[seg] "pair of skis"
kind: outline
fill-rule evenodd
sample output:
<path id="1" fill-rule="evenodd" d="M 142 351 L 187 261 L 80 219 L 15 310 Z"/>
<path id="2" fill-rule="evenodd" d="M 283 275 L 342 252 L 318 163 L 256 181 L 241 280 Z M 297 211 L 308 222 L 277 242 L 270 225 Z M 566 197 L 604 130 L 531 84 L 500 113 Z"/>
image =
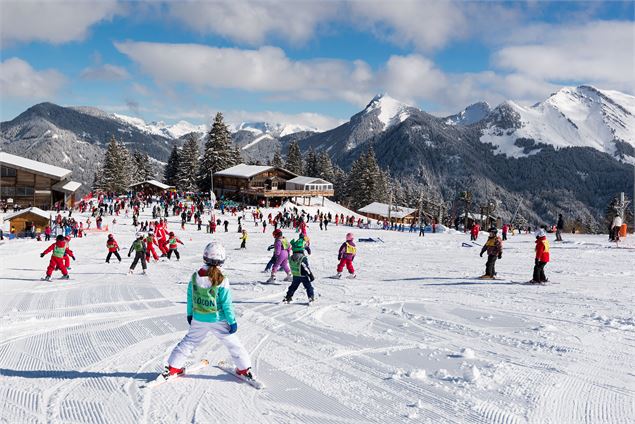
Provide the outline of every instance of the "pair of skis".
<path id="1" fill-rule="evenodd" d="M 166 377 L 160 375 L 155 379 L 142 386 L 142 388 L 154 388 L 172 380 L 185 376 L 208 366 L 210 362 L 206 359 L 202 359 L 199 363 L 193 365 L 184 370 L 184 372 L 180 374 L 176 374 Z M 248 384 L 256 389 L 261 389 L 265 388 L 265 385 L 257 379 L 248 377 L 243 375 L 237 374 L 235 368 L 226 362 L 221 360 L 216 366 L 218 368 L 230 374 Z"/>

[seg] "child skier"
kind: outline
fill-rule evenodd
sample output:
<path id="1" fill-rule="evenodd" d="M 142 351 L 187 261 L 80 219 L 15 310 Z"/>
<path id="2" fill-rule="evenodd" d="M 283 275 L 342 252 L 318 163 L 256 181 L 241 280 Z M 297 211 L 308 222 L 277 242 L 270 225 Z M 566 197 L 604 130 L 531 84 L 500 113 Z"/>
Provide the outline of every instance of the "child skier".
<path id="1" fill-rule="evenodd" d="M 205 265 L 192 275 L 188 286 L 187 299 L 187 320 L 190 325 L 189 331 L 173 350 L 169 357 L 168 362 L 162 375 L 166 380 L 169 376 L 185 373 L 184 363 L 190 358 L 195 348 L 202 343 L 208 333 L 213 333 L 228 350 L 236 366 L 236 373 L 252 380 L 251 363 L 248 353 L 235 333 L 238 329 L 233 309 L 229 282 L 220 269 L 226 258 L 225 248 L 218 242 L 211 242 L 204 248 L 203 259 Z"/>
<path id="2" fill-rule="evenodd" d="M 151 254 L 154 259 L 156 263 L 160 259 L 154 248 L 155 244 L 158 248 L 159 245 L 152 230 L 150 230 L 147 235 L 145 240 L 146 242 L 146 252 L 145 254 L 146 262 L 150 262 Z"/>
<path id="3" fill-rule="evenodd" d="M 184 243 L 179 239 L 175 236 L 174 232 L 169 232 L 168 246 L 169 248 L 167 255 L 168 259 L 172 259 L 171 258 L 172 253 L 174 253 L 178 262 L 180 259 L 180 255 L 177 248 L 178 247 L 177 242 L 184 246 Z"/>
<path id="4" fill-rule="evenodd" d="M 69 279 L 68 271 L 64 263 L 64 256 L 68 250 L 66 238 L 62 235 L 58 235 L 56 238 L 56 242 L 50 245 L 45 251 L 40 254 L 41 259 L 48 253 L 52 251 L 51 259 L 46 271 L 46 276 L 42 279 L 50 282 L 52 273 L 55 269 L 59 269 L 63 273 L 62 279 Z"/>
<path id="5" fill-rule="evenodd" d="M 119 248 L 118 244 L 114 238 L 113 234 L 109 234 L 107 239 L 106 246 L 108 249 L 108 253 L 106 259 L 106 263 L 109 263 L 111 256 L 114 254 L 119 261 L 120 262 L 121 262 L 121 258 L 118 252 Z"/>
<path id="6" fill-rule="evenodd" d="M 64 259 L 64 265 L 68 271 L 71 269 L 70 262 L 71 257 L 75 260 L 74 254 L 70 248 L 70 243 L 71 239 L 70 235 L 65 237 L 66 243 L 66 250 L 64 254 L 63 261 Z"/>
<path id="7" fill-rule="evenodd" d="M 344 267 L 346 267 L 349 273 L 349 278 L 356 278 L 355 270 L 353 266 L 353 261 L 356 255 L 356 246 L 354 242 L 354 235 L 351 233 L 347 233 L 346 237 L 346 241 L 341 245 L 338 254 L 338 260 L 340 261 L 337 267 L 337 271 L 336 278 L 341 278 Z"/>
<path id="8" fill-rule="evenodd" d="M 544 229 L 540 229 L 534 234 L 536 235 L 535 258 L 535 265 L 533 271 L 533 277 L 529 284 L 541 284 L 549 281 L 548 280 L 545 275 L 544 270 L 545 265 L 550 261 L 550 246 L 546 237 L 546 233 Z"/>
<path id="9" fill-rule="evenodd" d="M 292 283 L 289 287 L 283 302 L 290 303 L 295 292 L 301 283 L 304 286 L 310 303 L 314 301 L 314 289 L 311 283 L 315 279 L 309 266 L 307 258 L 304 253 L 305 249 L 305 242 L 300 233 L 300 239 L 291 241 L 292 252 L 293 252 L 289 262 L 293 277 Z"/>
<path id="10" fill-rule="evenodd" d="M 128 253 L 128 257 L 130 257 L 133 250 L 135 251 L 135 256 L 129 270 L 129 274 L 132 274 L 138 262 L 141 261 L 142 268 L 143 270 L 143 274 L 146 274 L 146 270 L 147 268 L 145 256 L 146 250 L 143 233 L 136 233 L 136 240 L 132 244 L 130 248 Z"/>
<path id="11" fill-rule="evenodd" d="M 274 255 L 276 259 L 272 269 L 270 278 L 267 281 L 267 283 L 273 283 L 276 279 L 276 273 L 281 266 L 288 276 L 283 280 L 288 282 L 292 281 L 292 276 L 288 261 L 290 245 L 286 239 L 284 238 L 281 230 L 277 229 L 273 233 L 273 237 L 275 238 L 274 245 Z"/>
<path id="12" fill-rule="evenodd" d="M 486 251 L 488 256 L 485 274 L 478 278 L 485 279 L 494 279 L 496 274 L 495 269 L 495 261 L 502 258 L 502 247 L 503 247 L 501 238 L 497 234 L 497 230 L 494 226 L 489 229 L 489 236 L 480 253 L 481 258 Z"/>
<path id="13" fill-rule="evenodd" d="M 246 242 L 248 238 L 248 235 L 247 230 L 243 229 L 242 231 L 242 235 L 240 238 L 241 242 L 240 249 L 246 249 Z"/>

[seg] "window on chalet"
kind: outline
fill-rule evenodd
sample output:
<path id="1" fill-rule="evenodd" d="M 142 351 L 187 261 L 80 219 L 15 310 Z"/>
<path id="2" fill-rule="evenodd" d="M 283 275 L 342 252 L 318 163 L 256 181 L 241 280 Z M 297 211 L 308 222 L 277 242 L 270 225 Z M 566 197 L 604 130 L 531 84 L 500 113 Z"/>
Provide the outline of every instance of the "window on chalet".
<path id="1" fill-rule="evenodd" d="M 17 175 L 17 170 L 13 168 L 4 167 L 0 167 L 0 173 L 1 177 L 16 177 Z"/>

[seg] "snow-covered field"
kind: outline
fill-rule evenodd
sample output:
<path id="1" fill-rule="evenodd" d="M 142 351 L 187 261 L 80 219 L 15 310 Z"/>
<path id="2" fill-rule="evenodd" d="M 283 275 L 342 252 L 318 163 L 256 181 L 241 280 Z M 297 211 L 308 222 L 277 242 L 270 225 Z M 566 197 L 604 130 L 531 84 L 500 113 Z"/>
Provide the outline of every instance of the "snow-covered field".
<path id="1" fill-rule="evenodd" d="M 11 241 L 0 245 L 1 274 L 0 279 L 0 423 L 365 423 L 628 423 L 635 417 L 634 320 L 635 240 L 629 237 L 618 250 L 608 244 L 605 236 L 565 235 L 565 244 L 552 244 L 552 261 L 545 269 L 553 284 L 538 287 L 519 284 L 529 279 L 533 264 L 533 236 L 516 236 L 507 241 L 497 268 L 501 281 L 479 281 L 473 278 L 483 273 L 485 260 L 478 256 L 480 247 L 461 247 L 470 237 L 460 234 L 427 234 L 423 239 L 407 233 L 355 230 L 356 237 L 381 237 L 385 243 L 358 243 L 358 280 L 334 280 L 337 250 L 349 228 L 330 226 L 328 232 L 320 232 L 315 223 L 308 226 L 314 252 L 310 258 L 319 299 L 307 308 L 303 288 L 297 291 L 294 305 L 279 304 L 287 285 L 261 285 L 271 237 L 251 225 L 247 251 L 233 250 L 241 244 L 235 231 L 216 235 L 228 248 L 229 257 L 224 268 L 231 281 L 241 338 L 252 356 L 255 373 L 268 387 L 260 392 L 213 366 L 150 390 L 140 387 L 160 372 L 170 351 L 186 332 L 186 282 L 200 264 L 202 248 L 211 237 L 190 227 L 183 233 L 173 217 L 170 226 L 184 242 L 181 261 L 151 263 L 148 276 L 126 274 L 130 262 L 105 264 L 105 234 L 93 234 L 70 243 L 78 259 L 72 263 L 71 281 L 40 282 L 49 258 L 39 259 L 45 242 Z M 193 361 L 206 357 L 213 364 L 229 355 L 212 337 L 195 354 Z M 121 217 L 115 233 L 121 247 L 129 247 L 134 229 Z M 236 230 L 235 217 L 229 229 Z"/>

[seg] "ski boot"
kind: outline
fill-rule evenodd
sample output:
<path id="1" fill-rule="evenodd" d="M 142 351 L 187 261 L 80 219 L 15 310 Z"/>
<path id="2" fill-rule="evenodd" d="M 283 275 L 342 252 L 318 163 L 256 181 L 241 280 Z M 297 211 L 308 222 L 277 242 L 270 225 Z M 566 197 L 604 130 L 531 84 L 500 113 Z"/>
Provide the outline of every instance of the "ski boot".
<path id="1" fill-rule="evenodd" d="M 70 277 L 67 273 L 65 276 L 64 274 L 61 278 L 62 280 L 66 280 L 70 279 Z"/>
<path id="2" fill-rule="evenodd" d="M 294 279 L 293 278 L 292 274 L 287 274 L 286 278 L 282 281 L 289 282 L 290 282 Z"/>
<path id="3" fill-rule="evenodd" d="M 247 377 L 245 378 L 253 379 L 253 376 L 250 370 L 252 368 L 248 368 L 243 370 L 236 368 L 236 374 L 242 376 Z"/>
<path id="4" fill-rule="evenodd" d="M 169 377 L 175 375 L 183 374 L 185 370 L 184 368 L 175 368 L 171 366 L 167 365 L 166 365 L 162 374 L 161 374 L 163 378 L 167 379 Z"/>
<path id="5" fill-rule="evenodd" d="M 147 274 L 146 270 L 143 270 L 142 273 L 142 275 L 147 275 Z"/>
<path id="6" fill-rule="evenodd" d="M 129 275 L 133 274 L 133 270 L 131 268 L 128 272 Z"/>
<path id="7" fill-rule="evenodd" d="M 310 296 L 312 297 L 309 297 L 308 301 L 310 302 L 308 303 L 313 303 L 315 301 L 315 297 L 314 296 Z"/>
<path id="8" fill-rule="evenodd" d="M 346 278 L 350 279 L 354 279 L 356 278 L 356 274 L 352 273 L 354 274 L 351 274 Z"/>
<path id="9" fill-rule="evenodd" d="M 283 303 L 287 303 L 288 304 L 292 302 L 292 297 L 286 296 L 285 296 L 282 301 Z"/>
<path id="10" fill-rule="evenodd" d="M 44 278 L 43 276 L 41 280 L 46 281 L 51 281 L 51 276 L 47 275 Z"/>
<path id="11" fill-rule="evenodd" d="M 266 280 L 266 284 L 271 284 L 275 282 L 276 281 L 276 277 L 272 275 L 271 277 L 270 275 L 270 278 Z"/>
<path id="12" fill-rule="evenodd" d="M 342 277 L 342 273 L 338 272 L 334 277 L 334 278 L 339 279 Z"/>
<path id="13" fill-rule="evenodd" d="M 494 279 L 494 277 L 486 274 L 484 275 L 483 275 L 477 278 L 482 279 Z"/>

